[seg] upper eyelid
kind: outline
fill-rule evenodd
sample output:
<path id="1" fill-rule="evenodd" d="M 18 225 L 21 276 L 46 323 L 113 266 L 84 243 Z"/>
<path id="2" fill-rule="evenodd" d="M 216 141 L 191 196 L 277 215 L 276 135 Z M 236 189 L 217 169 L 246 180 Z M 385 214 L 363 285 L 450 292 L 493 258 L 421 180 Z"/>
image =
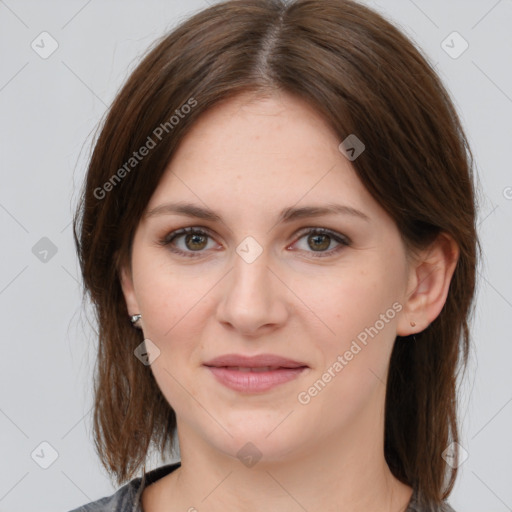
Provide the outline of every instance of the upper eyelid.
<path id="1" fill-rule="evenodd" d="M 348 245 L 352 243 L 351 239 L 342 233 L 332 229 L 319 226 L 307 226 L 296 231 L 293 236 L 297 239 L 291 243 L 294 243 L 303 237 L 311 233 L 318 232 L 321 234 L 326 234 L 332 236 L 332 237 L 341 239 L 341 241 L 334 240 L 338 243 L 344 243 Z M 174 230 L 173 230 L 164 236 L 163 240 L 170 244 L 172 239 L 173 240 L 190 232 L 194 233 L 195 232 L 203 233 L 213 239 L 215 239 L 215 233 L 210 228 L 203 226 L 188 226 Z"/>
<path id="2" fill-rule="evenodd" d="M 184 236 L 185 235 L 190 233 L 188 232 L 195 233 L 203 233 L 211 238 L 215 238 L 214 232 L 208 228 L 201 226 L 188 226 L 176 229 L 169 232 L 161 239 L 164 241 L 170 241 L 180 236 Z"/>

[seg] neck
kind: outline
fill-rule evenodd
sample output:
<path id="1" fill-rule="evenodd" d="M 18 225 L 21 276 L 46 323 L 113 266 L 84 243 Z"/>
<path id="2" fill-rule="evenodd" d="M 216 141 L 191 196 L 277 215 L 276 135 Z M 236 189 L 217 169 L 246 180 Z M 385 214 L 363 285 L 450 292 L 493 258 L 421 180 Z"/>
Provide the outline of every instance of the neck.
<path id="1" fill-rule="evenodd" d="M 167 503 L 176 505 L 176 510 L 207 510 L 213 512 L 227 512 L 243 510 L 249 512 L 264 510 L 270 512 L 285 511 L 342 510 L 346 512 L 405 512 L 412 495 L 412 488 L 397 480 L 392 474 L 384 458 L 383 435 L 375 435 L 384 431 L 383 414 L 379 414 L 380 428 L 363 416 L 342 433 L 336 432 L 307 447 L 298 447 L 285 457 L 279 457 L 272 460 L 264 456 L 252 467 L 248 467 L 236 458 L 214 448 L 192 429 L 178 423 L 181 458 L 181 467 L 169 476 L 173 477 L 167 488 Z"/>

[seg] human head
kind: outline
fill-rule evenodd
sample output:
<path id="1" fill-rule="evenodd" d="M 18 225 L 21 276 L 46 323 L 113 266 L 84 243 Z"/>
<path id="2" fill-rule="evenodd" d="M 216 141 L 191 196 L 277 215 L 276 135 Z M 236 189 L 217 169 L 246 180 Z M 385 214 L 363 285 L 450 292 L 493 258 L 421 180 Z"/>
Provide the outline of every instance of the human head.
<path id="1" fill-rule="evenodd" d="M 99 352 L 95 410 L 96 442 L 103 461 L 122 480 L 134 472 L 144 459 L 151 439 L 165 449 L 176 425 L 176 418 L 149 371 L 132 353 L 143 339 L 129 324 L 127 307 L 120 283 L 120 269 L 129 262 L 134 233 L 151 197 L 184 137 L 207 111 L 224 100 L 246 91 L 265 97 L 278 90 L 292 94 L 311 105 L 342 140 L 354 133 L 365 145 L 365 152 L 351 163 L 361 183 L 395 223 L 407 247 L 412 251 L 425 248 L 443 231 L 457 242 L 459 257 L 444 308 L 428 328 L 416 335 L 416 342 L 398 335 L 391 357 L 387 386 L 385 443 L 387 463 L 399 480 L 422 487 L 425 493 L 438 501 L 447 471 L 441 453 L 451 441 L 457 441 L 455 382 L 457 364 L 467 357 L 469 339 L 468 318 L 474 290 L 476 251 L 475 217 L 470 152 L 448 95 L 429 64 L 404 36 L 373 11 L 353 2 L 301 0 L 287 4 L 276 1 L 237 1 L 218 4 L 196 15 L 159 42 L 130 77 L 110 109 L 92 155 L 79 214 L 74 223 L 84 283 L 96 307 L 99 325 Z M 446 492 L 450 490 L 456 474 L 454 469 Z M 146 155 L 132 156 L 144 146 Z"/>

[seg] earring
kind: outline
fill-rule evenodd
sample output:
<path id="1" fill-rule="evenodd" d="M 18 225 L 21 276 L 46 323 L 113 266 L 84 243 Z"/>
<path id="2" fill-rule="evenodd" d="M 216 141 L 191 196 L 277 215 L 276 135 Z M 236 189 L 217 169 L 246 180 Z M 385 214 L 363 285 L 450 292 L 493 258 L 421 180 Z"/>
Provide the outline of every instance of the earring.
<path id="1" fill-rule="evenodd" d="M 131 315 L 130 320 L 133 326 L 138 327 L 136 324 L 141 318 L 143 316 L 140 314 L 134 314 L 136 315 Z"/>
<path id="2" fill-rule="evenodd" d="M 415 327 L 416 325 L 416 323 L 414 322 L 410 322 L 411 327 Z"/>

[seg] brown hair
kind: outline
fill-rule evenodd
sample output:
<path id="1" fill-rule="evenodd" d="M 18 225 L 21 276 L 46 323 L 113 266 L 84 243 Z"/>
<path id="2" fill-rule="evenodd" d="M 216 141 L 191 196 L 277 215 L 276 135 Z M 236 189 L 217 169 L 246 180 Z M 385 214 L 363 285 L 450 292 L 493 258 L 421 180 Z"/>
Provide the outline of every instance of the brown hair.
<path id="1" fill-rule="evenodd" d="M 458 367 L 466 368 L 470 341 L 469 320 L 473 304 L 478 246 L 471 152 L 451 99 L 428 61 L 405 36 L 379 14 L 350 0 L 232 0 L 215 5 L 194 15 L 156 43 L 129 78 L 108 111 L 92 153 L 82 197 L 74 219 L 74 232 L 85 288 L 95 308 L 99 329 L 98 357 L 95 378 L 94 430 L 96 446 L 103 465 L 122 482 L 132 477 L 141 466 L 153 442 L 162 455 L 172 446 L 177 417 L 157 386 L 149 366 L 145 366 L 132 354 L 142 340 L 141 333 L 131 326 L 119 279 L 119 267 L 129 261 L 134 231 L 177 146 L 194 123 L 209 107 L 244 91 L 270 95 L 276 88 L 301 98 L 313 105 L 339 136 L 340 141 L 355 133 L 367 148 L 352 164 L 363 184 L 396 223 L 408 247 L 417 248 L 427 245 L 442 231 L 451 235 L 459 246 L 460 254 L 443 310 L 427 329 L 416 336 L 416 341 L 398 336 L 391 356 L 385 408 L 385 458 L 395 477 L 419 490 L 426 501 L 439 502 L 451 493 L 458 470 L 447 466 L 441 455 L 451 442 L 458 442 L 457 402 Z M 143 146 L 150 149 L 142 159 L 133 156 Z"/>

